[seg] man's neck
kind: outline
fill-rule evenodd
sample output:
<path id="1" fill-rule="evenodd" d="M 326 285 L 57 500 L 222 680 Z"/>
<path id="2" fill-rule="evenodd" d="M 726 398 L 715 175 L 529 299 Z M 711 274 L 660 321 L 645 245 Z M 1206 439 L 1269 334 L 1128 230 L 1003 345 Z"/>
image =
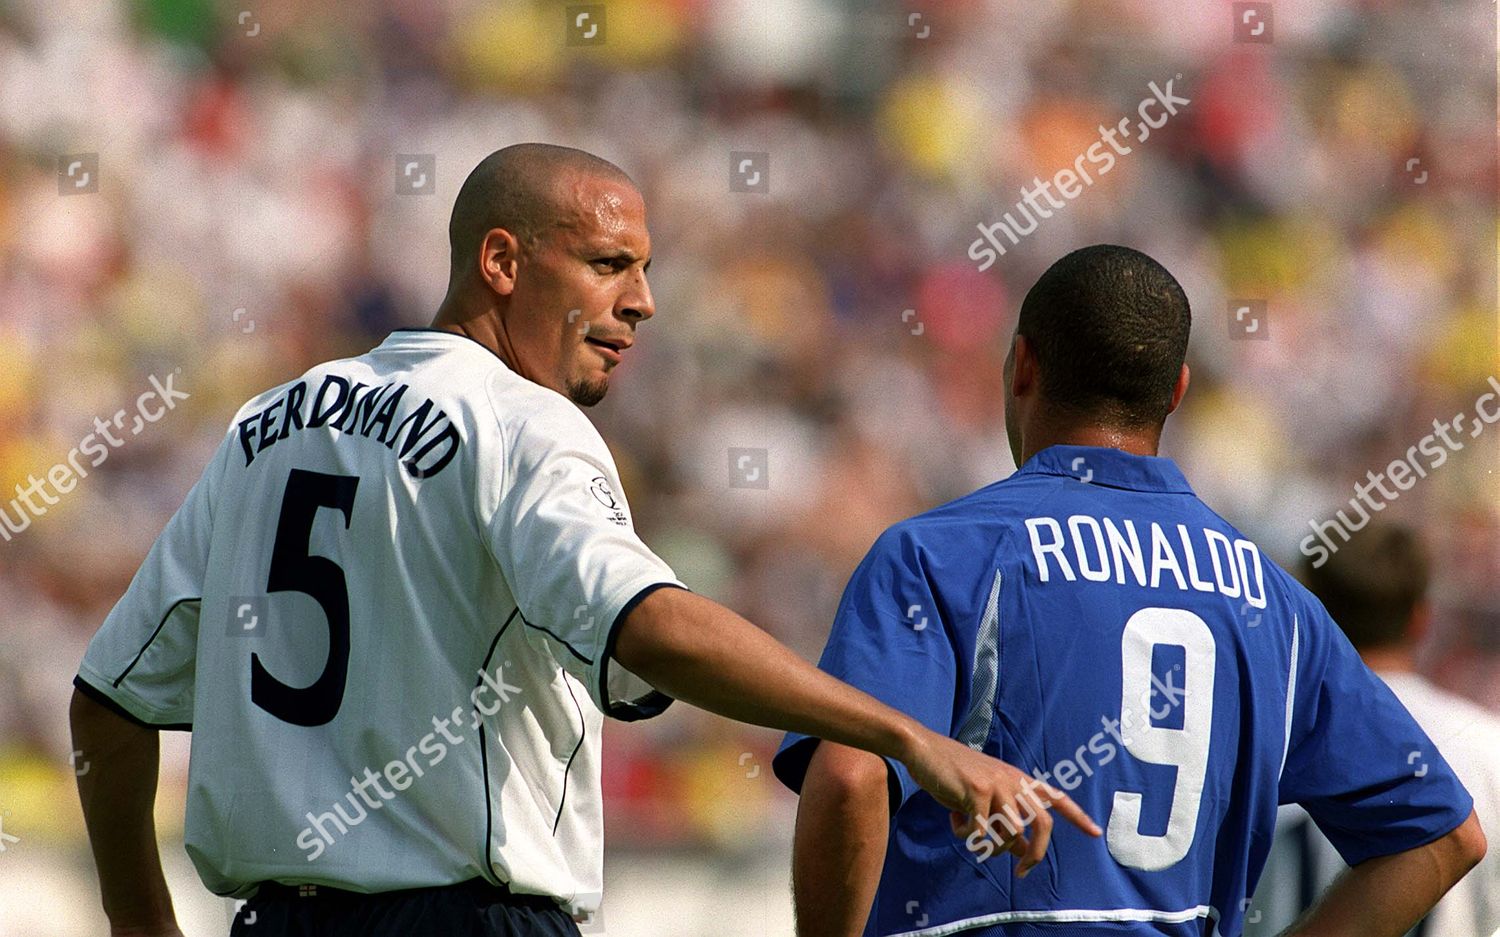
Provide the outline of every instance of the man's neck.
<path id="1" fill-rule="evenodd" d="M 1131 454 L 1153 456 L 1158 454 L 1160 435 L 1160 428 L 1138 429 L 1124 429 L 1117 427 L 1097 425 L 1071 425 L 1039 429 L 1025 434 L 1022 449 L 1022 464 L 1031 459 L 1036 453 L 1055 445 L 1085 446 L 1117 449 Z"/>
<path id="2" fill-rule="evenodd" d="M 430 325 L 433 329 L 463 335 L 477 342 L 492 352 L 515 371 L 515 365 L 508 353 L 508 344 L 498 328 L 498 316 L 468 310 L 450 293 L 443 301 Z"/>

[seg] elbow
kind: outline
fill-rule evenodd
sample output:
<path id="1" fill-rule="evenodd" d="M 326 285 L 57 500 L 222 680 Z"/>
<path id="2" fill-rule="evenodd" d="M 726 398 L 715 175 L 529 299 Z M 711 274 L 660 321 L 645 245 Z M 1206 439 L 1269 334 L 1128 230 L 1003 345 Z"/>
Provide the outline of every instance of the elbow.
<path id="1" fill-rule="evenodd" d="M 1461 869 L 1460 877 L 1478 865 L 1484 858 L 1487 853 L 1487 839 L 1478 819 L 1477 813 L 1471 812 L 1470 816 L 1451 834 L 1458 862 Z"/>
<path id="2" fill-rule="evenodd" d="M 857 749 L 824 741 L 819 743 L 809 766 L 808 778 L 816 776 L 818 786 L 828 795 L 843 803 L 853 805 L 863 804 L 874 798 L 885 798 L 888 782 L 888 768 L 882 757 Z"/>

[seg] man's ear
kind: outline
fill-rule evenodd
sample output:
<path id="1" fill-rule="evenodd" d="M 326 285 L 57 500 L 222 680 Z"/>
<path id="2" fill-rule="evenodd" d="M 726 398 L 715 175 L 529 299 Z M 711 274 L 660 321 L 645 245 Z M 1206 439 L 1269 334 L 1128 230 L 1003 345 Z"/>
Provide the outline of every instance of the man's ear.
<path id="1" fill-rule="evenodd" d="M 478 260 L 480 279 L 499 295 L 510 295 L 515 289 L 520 250 L 517 238 L 505 228 L 494 228 L 487 232 L 481 243 Z"/>
<path id="2" fill-rule="evenodd" d="M 1190 381 L 1190 368 L 1184 363 L 1179 374 L 1168 409 L 1168 414 L 1174 412 L 1179 406 L 1187 391 Z"/>
<path id="3" fill-rule="evenodd" d="M 1025 337 L 1019 334 L 1014 337 L 1010 353 L 1009 391 L 1012 397 L 1018 399 L 1035 392 L 1039 381 L 1038 363 L 1034 351 Z"/>

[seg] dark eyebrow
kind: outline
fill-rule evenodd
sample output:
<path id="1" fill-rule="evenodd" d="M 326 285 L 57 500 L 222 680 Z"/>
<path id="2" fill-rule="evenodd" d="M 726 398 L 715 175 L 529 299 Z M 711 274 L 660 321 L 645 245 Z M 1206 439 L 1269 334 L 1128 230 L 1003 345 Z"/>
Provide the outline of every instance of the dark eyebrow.
<path id="1" fill-rule="evenodd" d="M 627 264 L 633 264 L 639 259 L 635 253 L 627 248 L 622 248 L 611 250 L 607 248 L 589 249 L 583 252 L 594 259 L 607 259 L 613 261 L 622 261 Z M 653 258 L 647 259 L 642 268 L 643 272 L 650 269 Z"/>

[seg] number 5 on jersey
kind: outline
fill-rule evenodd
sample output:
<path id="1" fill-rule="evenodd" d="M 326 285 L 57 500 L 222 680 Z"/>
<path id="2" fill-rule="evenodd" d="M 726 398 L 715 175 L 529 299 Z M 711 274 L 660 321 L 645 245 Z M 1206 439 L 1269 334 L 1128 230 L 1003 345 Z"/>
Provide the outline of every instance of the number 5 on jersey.
<path id="1" fill-rule="evenodd" d="M 271 674 L 254 652 L 251 661 L 251 702 L 285 722 L 311 727 L 327 724 L 337 715 L 345 691 L 350 650 L 350 613 L 346 579 L 342 567 L 326 557 L 310 555 L 310 543 L 313 524 L 319 507 L 341 511 L 345 530 L 349 527 L 359 478 L 352 476 L 334 475 L 293 468 L 288 478 L 272 553 L 267 592 L 302 592 L 315 600 L 325 614 L 329 637 L 327 659 L 320 675 L 307 687 L 288 686 Z"/>

